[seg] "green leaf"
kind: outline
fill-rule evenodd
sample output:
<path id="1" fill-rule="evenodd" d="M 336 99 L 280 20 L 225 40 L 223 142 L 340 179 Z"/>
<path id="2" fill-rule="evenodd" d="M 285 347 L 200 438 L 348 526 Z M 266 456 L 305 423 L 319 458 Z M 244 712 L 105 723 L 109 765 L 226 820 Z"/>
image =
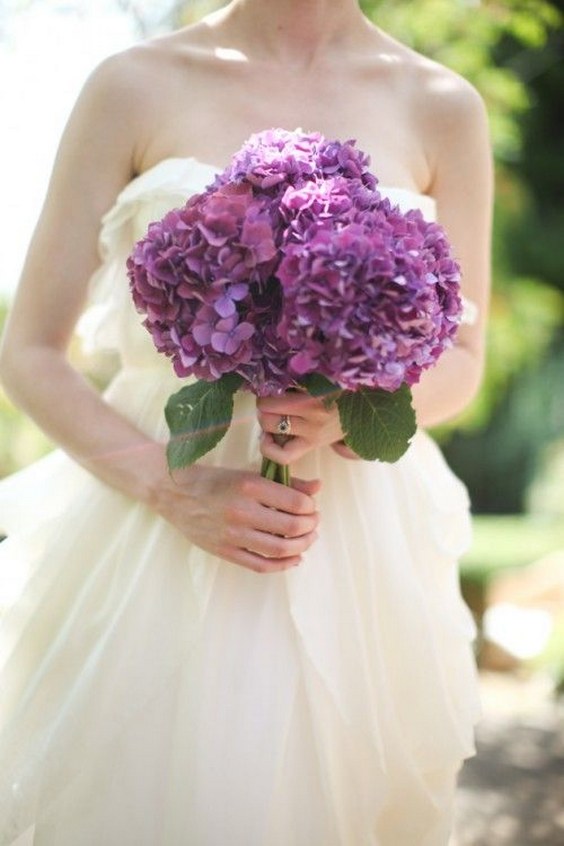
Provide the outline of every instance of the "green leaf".
<path id="1" fill-rule="evenodd" d="M 415 414 L 411 402 L 411 390 L 404 384 L 395 393 L 377 389 L 362 389 L 356 392 L 345 391 L 337 400 L 342 428 L 345 433 L 345 444 L 364 459 L 395 462 L 405 453 L 416 430 Z"/>
<path id="2" fill-rule="evenodd" d="M 333 383 L 323 375 L 316 373 L 310 373 L 301 378 L 299 384 L 306 388 L 310 395 L 317 398 L 322 398 L 326 408 L 331 408 L 337 400 L 342 392 L 341 388 Z"/>
<path id="3" fill-rule="evenodd" d="M 233 410 L 233 395 L 243 382 L 242 378 L 235 374 L 227 374 L 214 382 L 200 381 L 184 387 L 169 398 L 165 410 L 165 416 L 171 435 L 167 448 L 167 462 L 170 470 L 179 469 L 191 464 L 215 447 L 224 436 L 231 422 Z"/>

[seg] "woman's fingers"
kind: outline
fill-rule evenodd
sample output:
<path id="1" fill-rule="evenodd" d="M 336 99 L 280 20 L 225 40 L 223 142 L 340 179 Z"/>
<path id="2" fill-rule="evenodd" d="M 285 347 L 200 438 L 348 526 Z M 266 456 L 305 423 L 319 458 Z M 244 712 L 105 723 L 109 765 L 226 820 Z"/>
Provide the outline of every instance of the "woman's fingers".
<path id="1" fill-rule="evenodd" d="M 338 408 L 334 407 L 327 409 L 320 398 L 314 398 L 307 394 L 288 393 L 280 397 L 260 398 L 257 403 L 257 417 L 263 433 L 261 444 L 261 451 L 264 456 L 282 464 L 288 464 L 299 459 L 312 449 L 328 445 L 343 438 Z M 282 417 L 288 417 L 290 424 L 290 438 L 282 444 L 276 443 L 276 437 Z"/>
<path id="2" fill-rule="evenodd" d="M 270 572 L 299 564 L 302 555 L 314 542 L 319 518 L 313 497 L 320 487 L 319 481 L 296 480 L 292 486 L 285 486 L 263 478 L 257 474 L 195 465 L 172 481 L 168 477 L 155 504 L 155 510 L 177 527 L 193 542 L 202 548 L 231 562 L 262 572 Z"/>
<path id="3" fill-rule="evenodd" d="M 307 424 L 304 418 L 294 414 L 275 414 L 260 412 L 258 414 L 258 420 L 263 432 L 274 434 L 280 434 L 278 428 L 283 415 L 289 418 L 291 426 L 291 435 L 296 436 L 303 435 Z"/>
<path id="4" fill-rule="evenodd" d="M 316 513 L 316 504 L 308 490 L 308 485 L 313 483 L 299 483 L 287 486 L 265 479 L 256 474 L 248 474 L 242 481 L 239 489 L 240 501 L 255 501 L 265 506 L 295 515 L 304 515 Z"/>
<path id="5" fill-rule="evenodd" d="M 258 506 L 249 513 L 247 524 L 255 529 L 288 538 L 299 538 L 307 535 L 316 530 L 319 523 L 319 514 L 315 512 L 309 515 L 297 515 L 262 506 Z"/>
<path id="6" fill-rule="evenodd" d="M 287 569 L 301 564 L 303 554 L 313 545 L 318 536 L 315 530 L 309 531 L 304 534 L 294 537 L 282 536 L 269 531 L 262 531 L 255 528 L 240 527 L 235 531 L 229 531 L 229 541 L 224 543 L 218 551 L 219 556 L 259 572 L 270 572 Z"/>
<path id="7" fill-rule="evenodd" d="M 316 540 L 319 517 L 311 497 L 321 489 L 319 480 L 294 480 L 291 488 L 257 477 L 250 477 L 242 482 L 246 499 L 239 502 L 239 510 L 230 514 L 230 521 L 223 534 L 223 545 L 218 553 L 223 557 L 259 572 L 271 572 L 295 566 L 301 562 L 301 556 Z"/>
<path id="8" fill-rule="evenodd" d="M 309 496 L 314 496 L 321 490 L 321 480 L 317 479 L 311 480 L 304 480 L 293 476 L 291 485 L 296 489 L 305 493 Z"/>
<path id="9" fill-rule="evenodd" d="M 279 412 L 272 412 L 259 409 L 257 412 L 258 421 L 263 431 L 274 433 L 278 433 L 278 427 L 282 417 L 288 417 L 291 423 L 292 435 L 304 435 L 322 425 L 331 417 L 331 413 L 316 400 L 315 403 L 306 408 L 302 407 L 299 411 L 290 409 L 287 406 Z"/>
<path id="10" fill-rule="evenodd" d="M 322 405 L 322 401 L 315 397 L 304 391 L 291 391 L 278 396 L 261 397 L 257 399 L 257 408 L 259 412 L 279 416 L 284 414 L 302 416 L 308 413 L 312 409 Z"/>
<path id="11" fill-rule="evenodd" d="M 275 559 L 271 559 L 258 555 L 252 551 L 240 548 L 227 546 L 220 549 L 217 554 L 223 559 L 235 564 L 254 571 L 258 573 L 272 573 L 286 570 L 298 566 L 301 562 L 301 557 L 297 556 L 293 558 Z"/>
<path id="12" fill-rule="evenodd" d="M 240 527 L 236 534 L 233 545 L 269 559 L 282 560 L 289 558 L 298 558 L 313 544 L 317 537 L 317 533 L 313 531 L 299 537 L 289 538 L 247 527 Z"/>

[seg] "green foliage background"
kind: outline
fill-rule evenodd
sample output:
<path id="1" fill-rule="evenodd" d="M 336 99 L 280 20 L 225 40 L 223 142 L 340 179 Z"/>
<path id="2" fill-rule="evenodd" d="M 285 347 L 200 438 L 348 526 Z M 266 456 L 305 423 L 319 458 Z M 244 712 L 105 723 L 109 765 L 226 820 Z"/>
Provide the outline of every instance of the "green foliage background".
<path id="1" fill-rule="evenodd" d="M 564 91 L 564 51 L 563 22 L 564 0 L 362 0 L 363 9 L 380 27 L 424 54 L 460 72 L 476 86 L 487 102 L 497 173 L 493 267 L 494 286 L 491 307 L 486 378 L 479 398 L 460 419 L 436 432 L 453 467 L 469 486 L 475 509 L 482 512 L 518 512 L 526 506 L 526 491 L 537 473 L 547 446 L 553 451 L 564 438 L 564 251 L 562 246 L 564 227 L 564 132 L 561 119 L 561 104 Z M 0 396 L 0 473 L 11 471 L 45 449 L 45 440 Z M 224 3 L 211 0 L 162 3 L 157 16 L 153 3 L 115 0 L 116 5 L 134 15 L 141 38 L 161 29 L 185 25 Z M 4 7 L 25 6 L 38 0 L 6 0 L 0 3 L 0 23 Z"/>

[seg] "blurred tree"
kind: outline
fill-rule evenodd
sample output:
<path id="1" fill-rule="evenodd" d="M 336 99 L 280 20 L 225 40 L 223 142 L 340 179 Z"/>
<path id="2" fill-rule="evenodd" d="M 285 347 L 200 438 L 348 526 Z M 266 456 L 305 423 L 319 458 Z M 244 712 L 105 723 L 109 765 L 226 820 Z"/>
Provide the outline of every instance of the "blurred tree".
<path id="1" fill-rule="evenodd" d="M 519 124 L 522 140 L 519 160 L 510 164 L 514 177 L 527 185 L 526 200 L 521 214 L 511 216 L 507 225 L 508 240 L 512 245 L 510 256 L 511 267 L 527 274 L 537 274 L 554 286 L 564 290 L 564 250 L 562 246 L 562 233 L 564 229 L 564 124 L 562 120 L 562 103 L 564 92 L 564 27 L 550 30 L 542 52 L 529 49 L 517 53 L 515 37 L 509 32 L 499 45 L 497 53 L 511 68 L 515 75 L 529 90 L 530 108 L 521 117 Z M 554 6 L 564 15 L 564 0 L 552 0 Z"/>

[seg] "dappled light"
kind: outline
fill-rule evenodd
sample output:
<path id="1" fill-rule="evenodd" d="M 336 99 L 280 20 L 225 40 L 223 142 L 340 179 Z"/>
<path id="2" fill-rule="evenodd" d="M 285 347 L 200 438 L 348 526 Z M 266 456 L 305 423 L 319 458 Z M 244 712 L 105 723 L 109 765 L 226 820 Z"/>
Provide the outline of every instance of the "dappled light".
<path id="1" fill-rule="evenodd" d="M 214 51 L 215 55 L 220 59 L 225 61 L 238 62 L 247 62 L 248 60 L 246 56 L 240 51 L 234 49 L 223 47 L 217 47 Z"/>

